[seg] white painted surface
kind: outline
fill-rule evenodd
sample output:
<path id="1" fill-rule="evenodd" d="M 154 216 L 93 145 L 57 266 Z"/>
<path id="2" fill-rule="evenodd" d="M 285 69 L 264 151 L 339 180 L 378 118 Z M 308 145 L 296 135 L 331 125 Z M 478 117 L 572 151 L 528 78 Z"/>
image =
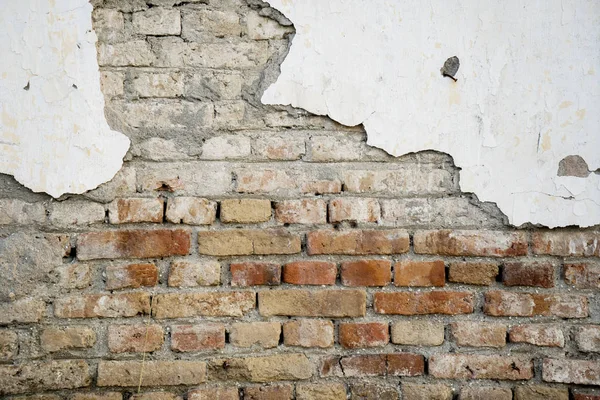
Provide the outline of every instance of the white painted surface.
<path id="1" fill-rule="evenodd" d="M 0 0 L 0 172 L 14 175 L 19 182 L 36 192 L 46 192 L 55 197 L 65 193 L 81 193 L 111 179 L 121 167 L 123 157 L 129 146 L 129 138 L 110 129 L 104 117 L 104 100 L 100 87 L 100 80 L 95 46 L 96 36 L 92 30 L 92 6 L 85 0 Z M 28 90 L 23 89 L 29 84 Z"/>
<path id="2" fill-rule="evenodd" d="M 589 226 L 600 223 L 600 175 L 592 173 L 586 178 L 557 177 L 558 162 L 567 155 L 581 155 L 592 171 L 600 168 L 600 4 L 598 0 L 545 1 L 497 0 L 431 0 L 427 1 L 349 0 L 269 0 L 270 4 L 293 22 L 297 32 L 290 51 L 282 65 L 280 78 L 264 93 L 262 101 L 267 104 L 289 104 L 352 126 L 363 123 L 368 135 L 368 143 L 396 156 L 427 149 L 449 153 L 461 169 L 461 190 L 476 193 L 480 200 L 495 202 L 515 226 L 530 222 L 552 227 L 571 225 Z M 461 63 L 456 82 L 441 76 L 440 69 L 447 57 L 458 56 Z"/>

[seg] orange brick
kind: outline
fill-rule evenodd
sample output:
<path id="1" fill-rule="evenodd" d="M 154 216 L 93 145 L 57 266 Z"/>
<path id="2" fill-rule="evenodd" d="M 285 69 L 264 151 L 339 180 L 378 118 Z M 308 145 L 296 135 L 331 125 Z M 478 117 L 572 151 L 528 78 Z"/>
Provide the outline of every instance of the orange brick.
<path id="1" fill-rule="evenodd" d="M 400 254 L 409 251 L 409 236 L 407 232 L 403 230 L 356 230 L 344 231 L 322 230 L 318 231 L 310 232 L 307 237 L 307 250 L 309 255 L 330 254 L 365 255 L 372 254 Z"/>
<path id="2" fill-rule="evenodd" d="M 379 202 L 375 199 L 361 198 L 338 198 L 332 200 L 329 205 L 329 218 L 332 223 L 347 221 L 362 223 L 373 223 L 378 221 L 381 214 Z"/>
<path id="3" fill-rule="evenodd" d="M 362 260 L 356 261 L 343 262 L 341 265 L 341 281 L 344 286 L 383 286 L 388 285 L 391 281 L 391 262 L 387 260 Z"/>
<path id="4" fill-rule="evenodd" d="M 254 263 L 249 262 L 245 263 L 234 263 L 230 264 L 231 280 L 231 285 L 236 286 L 243 287 L 259 285 L 279 285 L 281 282 L 281 266 L 277 264 L 267 263 Z"/>
<path id="5" fill-rule="evenodd" d="M 337 272 L 336 264 L 331 262 L 313 261 L 297 261 L 285 265 L 283 269 L 283 281 L 286 283 L 301 285 L 334 285 L 336 280 Z"/>
<path id="6" fill-rule="evenodd" d="M 585 296 L 565 294 L 546 294 L 524 293 L 501 291 L 489 291 L 485 295 L 484 313 L 494 316 L 556 316 L 564 318 L 582 318 L 588 316 L 588 302 Z"/>
<path id="7" fill-rule="evenodd" d="M 472 313 L 474 308 L 474 302 L 472 293 L 463 292 L 437 291 L 435 292 L 396 292 L 390 293 L 380 292 L 374 293 L 374 308 L 377 313 L 384 314 L 410 315 L 433 314 L 445 314 L 452 315 Z"/>
<path id="8" fill-rule="evenodd" d="M 111 265 L 106 267 L 106 288 L 109 290 L 128 288 L 135 288 L 156 286 L 158 282 L 158 268 L 153 264 L 129 264 L 127 265 Z"/>
<path id="9" fill-rule="evenodd" d="M 562 230 L 556 231 L 541 231 L 532 233 L 532 249 L 535 254 L 545 254 L 559 256 L 594 257 L 600 257 L 600 232 L 587 232 Z"/>
<path id="10" fill-rule="evenodd" d="M 565 274 L 564 278 L 566 283 L 582 289 L 600 289 L 600 263 L 593 263 L 590 262 L 586 263 L 568 263 L 564 265 Z"/>
<path id="11" fill-rule="evenodd" d="M 394 265 L 394 284 L 397 286 L 432 286 L 441 287 L 445 285 L 445 270 L 444 261 L 402 261 Z"/>
<path id="12" fill-rule="evenodd" d="M 423 356 L 419 354 L 403 353 L 394 353 L 390 354 L 387 354 L 387 374 L 393 376 L 419 376 L 425 374 L 425 360 Z"/>
<path id="13" fill-rule="evenodd" d="M 222 349 L 225 345 L 225 329 L 224 325 L 215 323 L 206 323 L 201 325 L 180 325 L 172 326 L 171 341 L 171 350 L 178 352 L 192 352 L 197 351 Z"/>
<path id="14" fill-rule="evenodd" d="M 386 346 L 389 342 L 389 327 L 387 323 L 370 322 L 372 323 L 342 323 L 339 327 L 339 342 L 342 347 L 351 349 Z"/>
<path id="15" fill-rule="evenodd" d="M 527 254 L 528 245 L 525 232 L 483 231 L 470 231 L 460 230 L 456 231 L 448 230 L 441 230 L 437 231 L 419 231 L 414 234 L 414 248 L 416 253 L 421 254 L 435 254 L 453 256 L 478 256 L 501 257 L 522 256 Z"/>
<path id="16" fill-rule="evenodd" d="M 158 223 L 163 222 L 164 200 L 159 198 L 152 199 L 144 198 L 132 198 L 130 199 L 119 199 L 115 200 L 108 206 L 109 216 L 109 220 L 111 224 L 135 223 L 148 222 Z"/>

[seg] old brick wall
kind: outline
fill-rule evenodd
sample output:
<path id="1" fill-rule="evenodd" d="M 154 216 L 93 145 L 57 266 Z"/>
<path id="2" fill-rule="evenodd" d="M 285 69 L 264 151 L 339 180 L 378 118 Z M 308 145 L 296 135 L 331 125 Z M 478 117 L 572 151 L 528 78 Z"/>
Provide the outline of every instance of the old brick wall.
<path id="1" fill-rule="evenodd" d="M 107 117 L 112 127 L 128 135 L 133 142 L 124 167 L 112 181 L 82 196 L 66 196 L 58 201 L 24 189 L 8 176 L 0 176 L 0 395 L 10 398 L 90 400 L 163 399 L 439 399 L 599 399 L 600 371 L 600 229 L 513 229 L 493 204 L 485 204 L 459 190 L 459 172 L 448 155 L 426 152 L 394 158 L 366 145 L 362 128 L 348 128 L 298 110 L 262 106 L 259 95 L 275 78 L 294 31 L 279 15 L 254 0 L 93 0 Z"/>

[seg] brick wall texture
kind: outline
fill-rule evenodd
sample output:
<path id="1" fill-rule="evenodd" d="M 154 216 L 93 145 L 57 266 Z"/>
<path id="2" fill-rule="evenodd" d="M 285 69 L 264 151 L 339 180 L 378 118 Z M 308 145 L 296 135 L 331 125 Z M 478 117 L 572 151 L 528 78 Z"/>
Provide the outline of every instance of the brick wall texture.
<path id="1" fill-rule="evenodd" d="M 600 228 L 550 230 L 537 227 L 511 228 L 497 208 L 459 190 L 459 172 L 449 156 L 431 151 L 394 158 L 366 145 L 363 127 L 346 127 L 295 108 L 262 106 L 259 95 L 275 79 L 295 29 L 260 0 L 93 0 L 93 16 L 107 117 L 112 127 L 128 135 L 133 143 L 123 168 L 111 182 L 83 195 L 54 199 L 24 189 L 8 176 L 0 179 L 0 398 L 54 400 L 347 399 L 495 399 L 600 400 Z"/>

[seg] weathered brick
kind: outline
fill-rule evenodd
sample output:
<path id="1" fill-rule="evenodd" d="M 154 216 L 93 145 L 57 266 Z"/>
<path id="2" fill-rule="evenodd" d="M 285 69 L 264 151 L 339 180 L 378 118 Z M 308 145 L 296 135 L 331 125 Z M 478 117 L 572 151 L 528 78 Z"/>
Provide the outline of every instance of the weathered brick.
<path id="1" fill-rule="evenodd" d="M 0 395 L 39 392 L 64 389 L 71 389 L 89 386 L 92 382 L 88 364 L 82 360 L 54 360 L 45 362 L 29 362 L 18 365 L 0 365 Z"/>
<path id="2" fill-rule="evenodd" d="M 123 35 L 124 25 L 124 18 L 122 13 L 115 9 L 103 8 L 98 8 L 94 7 L 92 14 L 93 26 L 100 42 L 113 42 L 119 39 Z"/>
<path id="3" fill-rule="evenodd" d="M 57 270 L 60 276 L 59 286 L 68 289 L 82 289 L 91 286 L 92 272 L 90 266 L 86 264 L 74 263 L 70 263 L 60 266 Z"/>
<path id="4" fill-rule="evenodd" d="M 554 267 L 551 263 L 534 262 L 530 263 L 520 262 L 506 262 L 503 267 L 502 279 L 505 286 L 529 286 L 549 288 L 554 286 Z"/>
<path id="5" fill-rule="evenodd" d="M 108 327 L 108 348 L 113 353 L 138 352 L 152 352 L 160 349 L 164 341 L 163 329 L 160 325 L 154 324 L 140 324 L 136 325 L 112 325 Z"/>
<path id="6" fill-rule="evenodd" d="M 323 348 L 332 347 L 334 343 L 334 326 L 332 322 L 328 320 L 308 319 L 301 319 L 284 323 L 283 328 L 284 345 L 288 346 L 311 347 L 318 347 Z"/>
<path id="7" fill-rule="evenodd" d="M 230 264 L 231 284 L 233 286 L 243 287 L 259 285 L 279 285 L 281 282 L 281 266 L 278 264 L 254 262 L 247 262 L 243 263 L 234 263 Z"/>
<path id="8" fill-rule="evenodd" d="M 271 217 L 271 203 L 269 200 L 257 199 L 228 199 L 221 201 L 220 218 L 223 223 L 256 223 L 269 221 Z"/>
<path id="9" fill-rule="evenodd" d="M 588 262 L 586 263 L 573 263 L 565 264 L 564 269 L 564 278 L 566 283 L 582 289 L 600 289 L 600 264 Z"/>
<path id="10" fill-rule="evenodd" d="M 288 135 L 276 136 L 273 132 L 269 132 L 264 137 L 260 137 L 253 141 L 252 146 L 252 153 L 258 158 L 272 160 L 300 160 L 306 151 L 304 139 L 297 139 Z"/>
<path id="11" fill-rule="evenodd" d="M 417 376 L 425 374 L 425 360 L 423 356 L 418 354 L 404 353 L 393 353 L 391 354 L 387 354 L 387 374 L 391 376 Z"/>
<path id="12" fill-rule="evenodd" d="M 439 260 L 433 261 L 414 261 L 407 260 L 396 263 L 394 266 L 394 284 L 397 286 L 430 286 L 441 287 L 445 285 L 445 266 L 444 261 Z"/>
<path id="13" fill-rule="evenodd" d="M 235 387 L 207 386 L 209 387 L 202 387 L 188 392 L 187 397 L 188 400 L 216 400 L 214 399 L 223 400 L 239 400 L 238 389 L 239 388 Z"/>
<path id="14" fill-rule="evenodd" d="M 430 167 L 420 166 L 417 164 L 405 164 L 401 170 L 352 170 L 345 173 L 344 178 L 345 191 L 352 193 L 372 193 L 392 195 L 422 194 L 429 193 L 447 193 L 456 191 L 452 175 L 449 171 L 442 169 L 434 169 Z"/>
<path id="15" fill-rule="evenodd" d="M 369 354 L 367 355 L 352 355 L 336 360 L 337 364 L 341 365 L 344 377 L 357 377 L 380 376 L 386 376 L 387 368 L 386 364 L 387 358 L 385 354 Z"/>
<path id="16" fill-rule="evenodd" d="M 245 348 L 255 346 L 265 348 L 273 348 L 278 346 L 281 333 L 281 324 L 278 322 L 249 322 L 247 323 L 233 323 L 229 331 L 229 340 L 232 345 Z"/>
<path id="17" fill-rule="evenodd" d="M 104 205 L 88 201 L 72 200 L 65 200 L 67 201 L 55 202 L 49 206 L 49 222 L 53 225 L 66 227 L 76 225 L 89 225 L 97 223 L 104 223 L 105 217 Z"/>
<path id="18" fill-rule="evenodd" d="M 339 327 L 339 342 L 342 347 L 351 349 L 386 346 L 389 342 L 389 327 L 387 323 L 371 322 L 367 323 L 342 323 Z"/>
<path id="19" fill-rule="evenodd" d="M 246 16 L 246 31 L 249 38 L 255 40 L 277 39 L 281 39 L 287 34 L 293 31 L 292 27 L 284 26 L 270 18 L 266 18 L 254 13 L 248 13 Z"/>
<path id="20" fill-rule="evenodd" d="M 489 291 L 485 295 L 484 313 L 494 316 L 556 316 L 564 318 L 582 318 L 588 316 L 588 302 L 586 297 L 577 295 L 563 294 L 550 294 L 522 293 L 502 291 Z"/>
<path id="21" fill-rule="evenodd" d="M 477 256 L 504 257 L 521 256 L 526 255 L 528 246 L 525 232 L 480 231 L 462 231 L 441 230 L 437 231 L 417 231 L 414 235 L 414 248 L 416 253 L 421 254 L 435 254 L 451 256 Z"/>
<path id="22" fill-rule="evenodd" d="M 251 382 L 270 382 L 284 380 L 302 380 L 309 379 L 313 374 L 313 367 L 308 358 L 303 354 L 282 354 L 260 357 L 254 357 L 219 359 L 211 361 L 209 366 L 211 380 L 245 380 Z"/>
<path id="23" fill-rule="evenodd" d="M 135 72 L 131 80 L 131 88 L 134 94 L 142 98 L 147 98 L 158 97 L 162 98 L 175 97 L 179 97 L 183 95 L 184 91 L 184 82 L 182 73 L 178 72 L 168 72 L 164 73 L 150 72 Z"/>
<path id="24" fill-rule="evenodd" d="M 511 388 L 497 387 L 488 387 L 474 386 L 464 387 L 463 385 L 458 400 L 479 400 L 483 399 L 490 400 L 513 400 L 513 395 Z"/>
<path id="25" fill-rule="evenodd" d="M 79 260 L 105 259 L 116 258 L 149 258 L 164 257 L 176 255 L 188 255 L 190 250 L 191 233 L 186 230 L 161 230 L 136 230 L 92 232 L 79 235 L 77 243 L 77 256 Z"/>
<path id="26" fill-rule="evenodd" d="M 242 86 L 244 81 L 242 75 L 239 71 L 224 70 L 220 71 L 201 69 L 203 70 L 194 70 L 194 73 L 186 76 L 185 85 L 185 97 L 188 97 L 203 100 L 231 100 L 241 98 Z"/>
<path id="27" fill-rule="evenodd" d="M 123 396 L 121 393 L 113 392 L 103 392 L 101 393 L 97 392 L 82 392 L 74 394 L 67 399 L 72 400 L 123 400 Z"/>
<path id="28" fill-rule="evenodd" d="M 275 217 L 278 222 L 290 224 L 323 224 L 327 222 L 327 205 L 325 201 L 320 199 L 303 199 L 299 200 L 287 200 L 275 203 Z"/>
<path id="29" fill-rule="evenodd" d="M 145 222 L 158 223 L 162 222 L 163 218 L 164 200 L 159 198 L 152 199 L 140 198 L 132 198 L 128 199 L 117 199 L 108 205 L 109 221 L 112 224 L 137 223 Z"/>
<path id="30" fill-rule="evenodd" d="M 225 329 L 224 325 L 216 323 L 206 323 L 199 325 L 180 325 L 172 326 L 171 339 L 171 350 L 179 352 L 187 352 L 222 349 L 225 345 Z"/>
<path id="31" fill-rule="evenodd" d="M 226 159 L 230 160 L 247 158 L 251 156 L 251 141 L 249 138 L 237 135 L 224 135 L 220 136 L 216 136 L 206 140 L 203 145 L 201 159 L 212 160 L 222 160 Z"/>
<path id="32" fill-rule="evenodd" d="M 116 294 L 112 295 L 95 294 L 58 298 L 54 303 L 54 315 L 59 318 L 87 318 L 102 317 L 106 318 L 125 317 L 133 317 L 139 315 L 148 314 L 150 310 L 150 296 L 146 293 L 135 292 L 137 293 Z"/>
<path id="33" fill-rule="evenodd" d="M 406 383 L 402 383 L 401 387 L 403 400 L 428 400 L 432 399 L 439 400 L 452 400 L 453 396 L 453 391 L 451 386 L 440 384 L 426 384 Z"/>
<path id="34" fill-rule="evenodd" d="M 341 181 L 337 180 L 316 180 L 318 181 L 307 182 L 302 184 L 300 189 L 302 193 L 309 194 L 317 194 L 315 195 L 324 194 L 336 194 L 342 192 L 342 185 Z"/>
<path id="35" fill-rule="evenodd" d="M 255 294 L 252 292 L 209 292 L 205 293 L 171 293 L 159 294 L 155 296 L 152 313 L 154 317 L 159 319 L 168 318 L 182 318 L 200 316 L 235 316 L 240 317 L 244 315 L 255 307 Z"/>
<path id="36" fill-rule="evenodd" d="M 589 325 L 585 326 L 581 326 L 577 327 L 575 335 L 575 340 L 580 351 L 585 352 L 593 352 L 600 353 L 600 325 Z"/>
<path id="37" fill-rule="evenodd" d="M 296 385 L 296 400 L 347 400 L 346 388 L 344 384 L 336 382 L 326 383 L 321 383 L 299 384 Z"/>
<path id="38" fill-rule="evenodd" d="M 600 361 L 596 360 L 592 361 L 584 360 L 562 359 L 553 359 L 547 358 L 543 360 L 542 369 L 542 380 L 548 382 L 569 383 L 585 385 L 600 385 Z"/>
<path id="39" fill-rule="evenodd" d="M 0 361 L 9 361 L 13 359 L 17 354 L 19 345 L 19 341 L 16 332 L 8 330 L 2 329 L 0 332 Z"/>
<path id="40" fill-rule="evenodd" d="M 366 383 L 356 383 L 352 384 L 351 389 L 351 398 L 361 400 L 397 400 L 399 395 L 398 390 L 394 385 L 382 385 L 370 383 L 364 382 Z"/>
<path id="41" fill-rule="evenodd" d="M 455 341 L 460 346 L 483 347 L 504 347 L 506 344 L 506 325 L 502 324 L 465 321 L 451 323 L 451 331 Z"/>
<path id="42" fill-rule="evenodd" d="M 217 203 L 213 201 L 201 198 L 187 197 L 168 198 L 166 212 L 166 220 L 173 223 L 180 223 L 190 225 L 209 225 L 215 222 L 216 216 Z"/>
<path id="43" fill-rule="evenodd" d="M 473 294 L 466 292 L 434 291 L 436 292 L 398 292 L 390 293 L 378 292 L 374 294 L 374 308 L 377 313 L 386 314 L 410 315 L 429 314 L 445 314 L 452 315 L 473 313 L 474 303 Z"/>
<path id="44" fill-rule="evenodd" d="M 37 223 L 42 223 L 46 220 L 45 209 L 44 205 L 41 203 L 29 203 L 16 199 L 0 199 L 0 225 L 9 225 L 13 224 L 18 225 L 31 225 Z"/>
<path id="45" fill-rule="evenodd" d="M 301 241 L 299 235 L 280 230 L 223 230 L 219 231 L 204 231 L 198 232 L 199 253 L 208 255 L 219 256 L 248 255 L 294 254 L 301 252 Z"/>
<path id="46" fill-rule="evenodd" d="M 409 236 L 407 232 L 403 230 L 358 230 L 344 231 L 322 230 L 318 231 L 310 232 L 307 237 L 307 250 L 309 255 L 330 254 L 365 255 L 372 254 L 400 254 L 409 251 Z"/>
<path id="47" fill-rule="evenodd" d="M 436 378 L 449 379 L 487 379 L 510 380 L 527 380 L 533 378 L 533 364 L 532 360 L 521 357 L 513 356 L 489 355 L 444 354 L 438 354 L 430 357 L 429 362 L 429 374 Z"/>
<path id="48" fill-rule="evenodd" d="M 269 384 L 265 385 L 256 385 L 248 386 L 243 389 L 243 400 L 292 400 L 294 395 L 294 387 L 289 384 Z"/>
<path id="49" fill-rule="evenodd" d="M 154 7 L 147 10 L 133 13 L 132 21 L 134 30 L 139 34 L 148 35 L 179 35 L 181 32 L 181 28 L 180 13 L 178 9 L 169 9 L 157 7 Z"/>
<path id="50" fill-rule="evenodd" d="M 0 325 L 8 325 L 15 322 L 18 323 L 22 323 L 39 322 L 42 318 L 46 309 L 46 305 L 44 301 L 34 298 L 25 298 L 0 304 Z"/>
<path id="51" fill-rule="evenodd" d="M 366 311 L 366 293 L 361 290 L 326 290 L 313 291 L 303 290 L 282 290 L 262 291 L 258 293 L 259 311 L 262 316 L 285 315 L 285 316 L 338 317 L 353 317 L 364 316 Z"/>
<path id="52" fill-rule="evenodd" d="M 146 386 L 161 386 L 194 385 L 202 383 L 206 380 L 206 362 L 177 360 L 175 361 L 146 361 L 142 364 L 139 360 L 127 361 L 109 361 L 101 360 L 98 365 L 97 386 L 102 387 L 107 386 L 130 387 Z M 142 376 L 141 383 L 139 377 Z"/>
<path id="53" fill-rule="evenodd" d="M 331 200 L 329 204 L 329 222 L 335 223 L 336 222 L 350 221 L 360 223 L 373 223 L 378 221 L 380 217 L 380 208 L 379 203 L 376 199 L 360 198 L 339 198 Z"/>
<path id="54" fill-rule="evenodd" d="M 572 391 L 573 395 L 573 400 L 600 400 L 600 391 L 596 391 L 592 389 L 593 390 L 574 390 Z"/>
<path id="55" fill-rule="evenodd" d="M 451 262 L 449 265 L 449 271 L 448 280 L 451 282 L 478 285 L 486 285 L 488 286 L 495 282 L 499 272 L 499 268 L 496 263 L 476 262 Z"/>
<path id="56" fill-rule="evenodd" d="M 395 344 L 426 346 L 438 346 L 444 343 L 444 327 L 443 323 L 428 321 L 417 320 L 413 321 L 397 321 L 392 324 L 391 333 L 391 341 Z"/>
<path id="57" fill-rule="evenodd" d="M 519 386 L 515 387 L 515 393 L 514 400 L 569 400 L 569 392 L 567 388 L 562 388 L 550 387 L 538 385 L 529 385 L 525 386 Z"/>
<path id="58" fill-rule="evenodd" d="M 141 264 L 116 265 L 110 265 L 106 267 L 106 288 L 109 290 L 128 288 L 150 287 L 156 286 L 158 282 L 158 268 L 153 264 L 147 263 Z"/>
<path id="59" fill-rule="evenodd" d="M 241 27 L 239 15 L 233 11 L 224 11 L 205 9 L 199 10 L 184 10 L 182 17 L 182 37 L 189 41 L 205 42 L 212 41 L 216 38 L 237 37 L 241 35 Z"/>
<path id="60" fill-rule="evenodd" d="M 545 254 L 559 256 L 591 256 L 600 257 L 600 232 L 561 231 L 539 231 L 532 234 L 532 249 L 535 254 Z"/>
<path id="61" fill-rule="evenodd" d="M 350 261 L 342 263 L 340 272 L 341 278 L 341 283 L 346 286 L 385 286 L 391 283 L 391 262 L 387 260 L 360 260 L 358 261 Z"/>
<path id="62" fill-rule="evenodd" d="M 133 394 L 130 398 L 130 400 L 181 400 L 183 398 L 173 393 L 165 392 L 160 392 L 153 392 L 139 393 Z"/>
<path id="63" fill-rule="evenodd" d="M 98 62 L 100 66 L 148 66 L 152 64 L 155 58 L 149 43 L 145 40 L 133 40 L 128 42 L 110 44 L 101 42 L 98 45 Z"/>
<path id="64" fill-rule="evenodd" d="M 283 269 L 283 281 L 286 283 L 301 285 L 334 285 L 336 280 L 337 272 L 336 264 L 332 262 L 318 261 L 298 261 L 286 264 Z"/>
<path id="65" fill-rule="evenodd" d="M 74 326 L 72 327 L 51 327 L 43 330 L 40 336 L 40 343 L 42 348 L 47 351 L 52 352 L 66 350 L 90 348 L 96 343 L 96 334 L 91 328 Z"/>
<path id="66" fill-rule="evenodd" d="M 558 326 L 535 324 L 529 325 L 512 326 L 509 331 L 509 338 L 510 342 L 519 343 L 527 343 L 539 346 L 560 347 L 564 347 L 565 343 L 565 339 L 562 331 Z"/>
<path id="67" fill-rule="evenodd" d="M 218 261 L 208 260 L 195 261 L 179 260 L 171 262 L 168 279 L 168 285 L 172 287 L 186 287 L 209 286 L 219 285 L 221 278 L 221 265 Z"/>

